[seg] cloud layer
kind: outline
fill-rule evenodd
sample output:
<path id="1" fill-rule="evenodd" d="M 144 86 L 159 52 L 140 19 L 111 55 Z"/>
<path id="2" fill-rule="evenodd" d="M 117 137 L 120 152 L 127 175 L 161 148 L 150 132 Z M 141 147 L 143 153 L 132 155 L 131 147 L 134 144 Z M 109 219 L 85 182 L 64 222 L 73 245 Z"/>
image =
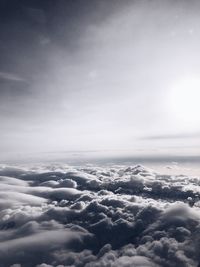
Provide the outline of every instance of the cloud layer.
<path id="1" fill-rule="evenodd" d="M 200 240 L 199 236 L 200 230 L 200 217 L 199 213 L 200 201 L 199 178 L 195 177 L 161 175 L 140 165 L 131 167 L 120 166 L 104 167 L 71 167 L 63 165 L 29 167 L 31 168 L 2 166 L 0 167 L 0 267 L 55 267 L 59 266 L 84 267 L 140 267 L 162 267 L 197 267 L 200 261 L 199 252 Z"/>

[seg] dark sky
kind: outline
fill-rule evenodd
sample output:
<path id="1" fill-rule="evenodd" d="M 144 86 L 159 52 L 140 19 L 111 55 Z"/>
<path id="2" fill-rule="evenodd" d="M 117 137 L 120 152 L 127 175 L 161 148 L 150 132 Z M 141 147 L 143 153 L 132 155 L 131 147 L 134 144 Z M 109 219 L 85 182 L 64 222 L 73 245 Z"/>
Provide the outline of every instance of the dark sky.
<path id="1" fill-rule="evenodd" d="M 168 153 L 169 147 L 173 148 L 170 153 L 175 153 L 184 147 L 189 147 L 189 152 L 194 154 L 194 147 L 198 149 L 199 141 L 198 137 L 200 121 L 198 115 L 200 111 L 195 101 L 199 96 L 200 82 L 198 76 L 200 57 L 199 51 L 200 39 L 200 5 L 198 1 L 168 1 L 148 0 L 144 1 L 118 0 L 52 0 L 34 1 L 6 0 L 0 2 L 0 119 L 1 123 L 0 144 L 2 155 L 15 153 L 69 150 L 128 150 L 134 153 L 141 151 L 148 154 L 155 150 L 159 153 Z M 153 136 L 164 137 L 157 139 Z M 177 140 L 176 136 L 183 136 Z M 169 140 L 163 145 L 165 139 Z"/>
<path id="2" fill-rule="evenodd" d="M 124 5 L 117 0 L 113 1 L 97 0 L 90 1 L 70 0 L 57 0 L 31 1 L 9 0 L 0 2 L 0 81 L 1 85 L 0 94 L 0 98 L 4 108 L 1 112 L 17 112 L 21 105 L 26 105 L 24 98 L 35 98 L 35 91 L 45 90 L 38 87 L 33 89 L 33 85 L 36 81 L 45 79 L 49 74 L 49 70 L 56 63 L 52 61 L 56 50 L 55 60 L 59 61 L 60 57 L 66 60 L 66 65 L 70 61 L 80 60 L 80 57 L 76 55 L 82 50 L 82 43 L 85 31 L 91 26 L 99 25 L 117 9 Z M 13 106 L 13 102 L 17 103 Z"/>

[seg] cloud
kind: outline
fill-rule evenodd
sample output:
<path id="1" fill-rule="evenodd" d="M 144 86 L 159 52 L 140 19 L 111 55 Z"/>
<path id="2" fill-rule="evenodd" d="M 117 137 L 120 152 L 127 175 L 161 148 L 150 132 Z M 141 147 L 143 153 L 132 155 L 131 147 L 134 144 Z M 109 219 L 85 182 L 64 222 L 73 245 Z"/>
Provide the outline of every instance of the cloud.
<path id="1" fill-rule="evenodd" d="M 22 78 L 17 75 L 12 73 L 0 72 L 0 81 L 5 81 L 3 80 L 8 81 L 21 82 L 25 82 L 25 79 Z"/>
<path id="2" fill-rule="evenodd" d="M 49 261 L 49 257 L 51 257 L 51 251 L 57 250 L 63 247 L 70 249 L 81 249 L 84 243 L 84 238 L 86 237 L 90 238 L 91 235 L 86 233 L 75 231 L 68 229 L 64 229 L 64 227 L 54 227 L 54 225 L 49 225 L 46 223 L 47 225 L 44 224 L 45 227 L 40 227 L 37 230 L 37 223 L 35 230 L 35 225 L 33 225 L 34 229 L 28 230 L 25 224 L 23 227 L 23 232 L 21 228 L 20 234 L 21 236 L 17 238 L 15 237 L 10 240 L 3 241 L 0 245 L 0 256 L 1 264 L 5 264 L 4 266 L 13 261 L 10 257 L 14 257 L 17 262 L 21 260 L 31 262 L 31 266 L 32 265 L 43 259 Z M 22 235 L 27 234 L 24 236 Z"/>
<path id="3" fill-rule="evenodd" d="M 141 256 L 137 256 L 129 257 L 127 256 L 123 256 L 119 258 L 115 263 L 116 265 L 114 266 L 121 267 L 119 266 L 124 267 L 129 267 L 133 266 L 138 267 L 154 267 L 154 266 L 156 267 L 155 263 L 151 262 L 148 258 Z"/>
<path id="4" fill-rule="evenodd" d="M 193 177 L 162 175 L 140 165 L 127 167 L 123 166 L 99 167 L 74 167 L 66 166 L 61 168 L 51 165 L 32 167 L 24 167 L 12 168 L 5 165 L 1 167 L 0 175 L 0 263 L 0 267 L 20 266 L 33 267 L 37 266 L 44 267 L 70 266 L 77 267 L 103 267 L 129 266 L 188 267 L 196 267 L 200 260 L 198 250 L 200 242 L 199 237 L 200 227 L 199 204 L 200 194 L 197 178 Z"/>
<path id="5" fill-rule="evenodd" d="M 142 141 L 146 140 L 148 141 L 155 140 L 164 140 L 179 139 L 183 139 L 198 138 L 200 137 L 200 133 L 198 132 L 195 132 L 191 133 L 183 133 L 175 134 L 171 134 L 165 135 L 167 134 L 159 135 L 155 135 L 140 137 L 139 140 L 144 140 Z"/>

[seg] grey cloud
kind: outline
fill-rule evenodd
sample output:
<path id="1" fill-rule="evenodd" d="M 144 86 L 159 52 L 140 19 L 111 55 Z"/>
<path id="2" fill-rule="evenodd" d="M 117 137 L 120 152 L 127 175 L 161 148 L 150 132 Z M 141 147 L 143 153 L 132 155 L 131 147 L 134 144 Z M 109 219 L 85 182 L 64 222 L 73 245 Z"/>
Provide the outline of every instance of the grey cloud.
<path id="1" fill-rule="evenodd" d="M 200 194 L 197 178 L 193 177 L 162 175 L 141 165 L 130 167 L 121 166 L 105 167 L 79 167 L 45 165 L 31 168 L 10 168 L 3 166 L 0 171 L 5 176 L 0 176 L 1 186 L 0 191 L 1 195 L 0 216 L 0 256 L 1 262 L 0 266 L 5 267 L 20 263 L 22 267 L 49 266 L 67 266 L 84 267 L 147 266 L 170 267 L 185 266 L 196 267 L 200 259 L 198 254 L 199 240 L 199 220 Z"/>
<path id="2" fill-rule="evenodd" d="M 147 136 L 139 138 L 139 140 L 144 140 L 142 141 L 148 140 L 146 141 L 157 140 L 161 140 L 182 139 L 199 138 L 200 138 L 200 132 L 194 132 L 192 133 L 182 133 L 178 134 L 158 135 Z"/>
<path id="3" fill-rule="evenodd" d="M 7 81 L 5 80 L 11 81 L 20 82 L 24 82 L 26 81 L 22 78 L 12 73 L 10 73 L 0 72 L 0 80 L 4 80 Z"/>
<path id="4" fill-rule="evenodd" d="M 142 256 L 135 256 L 131 257 L 125 256 L 120 257 L 117 261 L 115 262 L 116 266 L 128 267 L 132 266 L 139 267 L 151 267 L 155 266 L 156 267 L 157 265 L 147 258 Z"/>

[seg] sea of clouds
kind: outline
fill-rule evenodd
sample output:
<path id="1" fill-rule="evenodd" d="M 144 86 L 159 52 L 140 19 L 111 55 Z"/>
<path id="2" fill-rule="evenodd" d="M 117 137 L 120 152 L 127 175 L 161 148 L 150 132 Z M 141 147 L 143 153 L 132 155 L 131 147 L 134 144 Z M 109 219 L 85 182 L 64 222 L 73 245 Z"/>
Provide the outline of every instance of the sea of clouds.
<path id="1" fill-rule="evenodd" d="M 200 265 L 200 179 L 196 177 L 190 177 L 182 175 L 162 175 L 140 165 L 129 167 L 125 166 L 93 167 L 95 166 L 77 167 L 55 164 L 46 165 L 13 167 L 5 165 L 0 165 L 0 267 L 80 267 L 196 267 Z"/>

